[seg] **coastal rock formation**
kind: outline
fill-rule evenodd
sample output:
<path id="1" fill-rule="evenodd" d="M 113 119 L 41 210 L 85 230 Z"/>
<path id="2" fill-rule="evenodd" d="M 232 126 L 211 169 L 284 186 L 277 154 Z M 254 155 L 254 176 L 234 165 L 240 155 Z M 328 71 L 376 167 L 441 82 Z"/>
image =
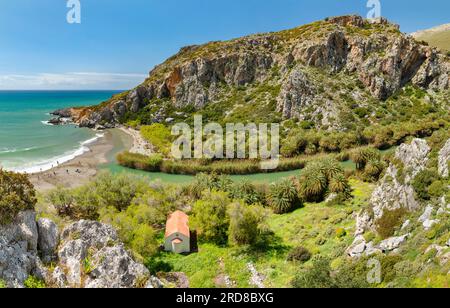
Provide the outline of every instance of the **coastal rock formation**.
<path id="1" fill-rule="evenodd" d="M 44 263 L 48 263 L 54 260 L 56 250 L 59 243 L 59 231 L 57 226 L 54 222 L 49 219 L 42 218 L 37 221 L 38 233 L 38 248 L 41 254 Z"/>
<path id="2" fill-rule="evenodd" d="M 409 83 L 426 90 L 440 91 L 449 89 L 450 64 L 446 56 L 400 32 L 398 26 L 390 23 L 386 19 L 366 20 L 358 16 L 345 16 L 333 18 L 290 30 L 274 33 L 254 35 L 225 42 L 212 42 L 204 45 L 181 48 L 180 52 L 154 68 L 145 82 L 134 89 L 116 96 L 96 107 L 66 109 L 54 112 L 61 117 L 71 117 L 79 126 L 93 127 L 111 127 L 120 122 L 127 113 L 139 113 L 152 102 L 170 102 L 174 108 L 183 108 L 187 106 L 200 109 L 211 103 L 219 102 L 227 98 L 230 89 L 261 83 L 280 86 L 282 90 L 277 99 L 277 108 L 285 117 L 303 119 L 309 106 L 314 105 L 313 113 L 326 115 L 331 126 L 338 127 L 335 119 L 339 112 L 339 105 L 334 98 L 327 97 L 327 91 L 314 90 L 323 85 L 320 81 L 309 77 L 307 72 L 313 69 L 317 69 L 332 78 L 342 72 L 358 79 L 365 89 L 361 90 L 376 99 L 385 100 L 404 86 Z M 156 122 L 164 121 L 164 116 L 157 111 L 149 112 L 149 116 Z"/>

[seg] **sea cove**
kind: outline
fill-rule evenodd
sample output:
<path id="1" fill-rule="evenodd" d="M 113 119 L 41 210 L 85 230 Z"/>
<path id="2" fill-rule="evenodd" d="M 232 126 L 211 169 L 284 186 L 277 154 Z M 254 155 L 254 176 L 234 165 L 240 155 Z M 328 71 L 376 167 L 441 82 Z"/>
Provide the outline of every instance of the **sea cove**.
<path id="1" fill-rule="evenodd" d="M 48 170 L 57 165 L 73 159 L 89 150 L 87 146 L 102 137 L 104 133 L 101 133 L 71 125 L 53 126 L 46 122 L 52 118 L 49 113 L 57 109 L 72 106 L 87 106 L 97 104 L 111 97 L 116 91 L 0 91 L 0 166 L 8 170 L 32 173 Z"/>

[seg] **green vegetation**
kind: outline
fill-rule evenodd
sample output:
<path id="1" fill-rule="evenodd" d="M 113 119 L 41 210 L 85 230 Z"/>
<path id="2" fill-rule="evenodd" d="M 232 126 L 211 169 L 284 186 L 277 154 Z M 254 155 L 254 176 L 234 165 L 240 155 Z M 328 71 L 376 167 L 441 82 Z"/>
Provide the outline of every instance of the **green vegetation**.
<path id="1" fill-rule="evenodd" d="M 171 145 L 171 132 L 166 126 L 162 124 L 157 123 L 147 126 L 142 126 L 140 130 L 143 137 L 146 140 L 162 153 L 167 156 L 169 154 Z"/>
<path id="2" fill-rule="evenodd" d="M 293 261 L 306 262 L 310 260 L 311 258 L 311 254 L 308 249 L 305 248 L 301 246 L 297 247 L 296 247 L 290 251 L 287 257 L 288 262 L 289 261 Z"/>
<path id="3" fill-rule="evenodd" d="M 326 195 L 332 193 L 337 194 L 341 194 L 346 197 L 350 196 L 350 187 L 342 169 L 337 161 L 332 159 L 324 159 L 308 164 L 302 173 L 299 180 L 299 190 L 300 194 L 304 200 L 318 202 L 323 201 Z"/>
<path id="4" fill-rule="evenodd" d="M 376 228 L 377 233 L 384 239 L 386 239 L 394 235 L 396 230 L 401 227 L 402 222 L 403 224 L 403 219 L 407 213 L 407 212 L 404 208 L 400 208 L 395 210 L 385 210 L 382 217 L 375 222 Z"/>
<path id="5" fill-rule="evenodd" d="M 30 276 L 25 280 L 24 284 L 25 288 L 32 289 L 41 289 L 46 288 L 45 282 L 42 281 L 34 276 Z"/>
<path id="6" fill-rule="evenodd" d="M 0 278 L 0 289 L 5 289 L 7 287 L 6 283 L 2 280 Z"/>
<path id="7" fill-rule="evenodd" d="M 0 224 L 6 224 L 11 222 L 19 212 L 26 210 L 32 210 L 37 202 L 36 195 L 33 185 L 30 182 L 27 175 L 4 171 L 0 168 Z"/>
<path id="8" fill-rule="evenodd" d="M 160 154 L 155 154 L 151 156 L 127 152 L 124 152 L 117 155 L 117 160 L 119 164 L 125 167 L 134 169 L 147 171 L 152 172 L 160 171 L 161 167 L 163 163 L 163 158 Z"/>
<path id="9" fill-rule="evenodd" d="M 437 170 L 431 169 L 426 169 L 419 173 L 413 180 L 412 185 L 418 197 L 423 200 L 429 200 L 433 197 L 438 197 L 443 195 L 445 188 L 443 182 L 439 181 L 440 177 Z"/>
<path id="10" fill-rule="evenodd" d="M 291 212 L 299 208 L 303 205 L 298 193 L 295 183 L 290 179 L 285 179 L 278 183 L 273 183 L 270 188 L 269 195 L 269 203 L 274 213 L 279 214 L 283 214 Z"/>

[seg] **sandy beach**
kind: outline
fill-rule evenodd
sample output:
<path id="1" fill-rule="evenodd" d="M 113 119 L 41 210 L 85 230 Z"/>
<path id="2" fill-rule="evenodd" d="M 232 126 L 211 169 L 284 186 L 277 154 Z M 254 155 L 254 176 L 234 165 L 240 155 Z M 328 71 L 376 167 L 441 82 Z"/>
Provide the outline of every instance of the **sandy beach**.
<path id="1" fill-rule="evenodd" d="M 68 188 L 74 188 L 86 183 L 94 177 L 98 172 L 98 166 L 108 162 L 107 155 L 114 147 L 112 140 L 112 131 L 104 131 L 104 136 L 88 146 L 89 151 L 77 157 L 72 160 L 47 171 L 30 175 L 30 179 L 37 191 L 44 192 L 55 188 L 59 185 Z"/>
<path id="2" fill-rule="evenodd" d="M 124 127 L 120 127 L 119 129 L 131 137 L 133 141 L 132 147 L 129 150 L 129 152 L 139 154 L 146 155 L 150 155 L 154 153 L 154 149 L 153 149 L 152 145 L 145 140 L 144 139 L 141 134 L 140 131 L 130 128 Z"/>

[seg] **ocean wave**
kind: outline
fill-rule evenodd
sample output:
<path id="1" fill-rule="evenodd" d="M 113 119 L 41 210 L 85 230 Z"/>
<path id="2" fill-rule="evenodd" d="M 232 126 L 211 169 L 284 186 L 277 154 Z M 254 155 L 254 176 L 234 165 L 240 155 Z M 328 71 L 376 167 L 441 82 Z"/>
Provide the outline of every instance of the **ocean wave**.
<path id="1" fill-rule="evenodd" d="M 59 156 L 56 156 L 49 159 L 37 162 L 31 166 L 19 168 L 11 168 L 10 171 L 22 173 L 32 174 L 47 171 L 59 165 L 70 161 L 90 151 L 90 150 L 87 146 L 91 144 L 104 137 L 104 134 L 96 134 L 96 136 L 92 138 L 82 142 L 80 142 L 80 147 L 72 151 L 69 151 Z"/>
<path id="2" fill-rule="evenodd" d="M 17 153 L 23 152 L 27 152 L 38 148 L 34 147 L 29 147 L 31 148 L 17 149 L 10 149 L 6 148 L 0 149 L 0 154 Z"/>
<path id="3" fill-rule="evenodd" d="M 54 126 L 54 124 L 52 124 L 48 121 L 41 121 L 42 124 L 49 126 Z"/>

